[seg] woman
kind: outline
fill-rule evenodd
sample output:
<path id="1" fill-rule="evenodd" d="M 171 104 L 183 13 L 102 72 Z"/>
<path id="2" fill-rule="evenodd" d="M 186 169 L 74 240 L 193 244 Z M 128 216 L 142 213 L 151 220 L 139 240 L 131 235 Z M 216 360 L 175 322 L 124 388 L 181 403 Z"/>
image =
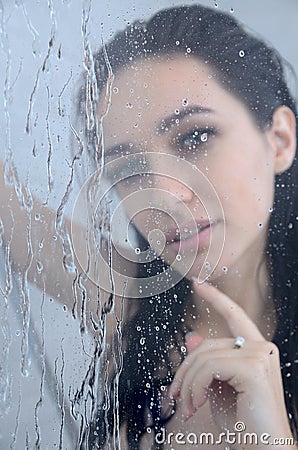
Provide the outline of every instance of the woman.
<path id="1" fill-rule="evenodd" d="M 104 145 L 96 156 L 97 162 L 105 161 L 107 176 L 120 182 L 115 186 L 122 201 L 139 190 L 144 192 L 135 204 L 125 202 L 127 212 L 139 236 L 139 252 L 147 250 L 151 230 L 158 227 L 164 235 L 162 250 L 154 237 L 152 246 L 158 257 L 153 262 L 138 264 L 139 278 L 163 274 L 179 257 L 184 263 L 175 267 L 182 279 L 171 288 L 165 285 L 145 298 L 127 300 L 127 310 L 131 313 L 123 327 L 123 347 L 114 359 L 115 374 L 109 389 L 104 391 L 104 399 L 93 425 L 86 430 L 86 441 L 90 448 L 118 445 L 120 439 L 124 448 L 191 448 L 195 445 L 208 448 L 213 442 L 200 441 L 202 433 L 210 432 L 217 441 L 218 448 L 250 448 L 252 443 L 234 441 L 228 433 L 237 431 L 238 423 L 244 424 L 245 431 L 259 436 L 253 448 L 261 448 L 269 444 L 259 439 L 266 432 L 272 445 L 274 438 L 297 437 L 298 374 L 297 369 L 297 302 L 298 298 L 297 215 L 296 106 L 287 86 L 282 62 L 277 52 L 245 31 L 231 16 L 195 5 L 161 11 L 146 23 L 137 23 L 130 26 L 94 57 L 98 97 L 90 87 L 82 97 L 89 107 L 90 116 L 99 112 L 99 124 L 103 127 Z M 131 155 L 145 154 L 146 163 L 135 171 L 124 172 L 131 162 Z M 211 183 L 217 193 L 224 215 L 214 208 L 214 200 L 204 191 L 206 184 Z M 91 150 L 98 141 L 97 129 L 89 122 L 87 131 Z M 212 239 L 215 244 L 213 253 L 205 253 Z M 197 283 L 198 275 L 203 273 L 207 283 Z M 297 448 L 290 441 L 282 448 Z M 225 242 L 222 253 L 220 244 L 224 232 Z M 185 173 L 185 162 L 194 169 Z M 188 208 L 187 221 L 182 208 Z M 119 423 L 123 431 L 120 438 L 118 434 Z"/>

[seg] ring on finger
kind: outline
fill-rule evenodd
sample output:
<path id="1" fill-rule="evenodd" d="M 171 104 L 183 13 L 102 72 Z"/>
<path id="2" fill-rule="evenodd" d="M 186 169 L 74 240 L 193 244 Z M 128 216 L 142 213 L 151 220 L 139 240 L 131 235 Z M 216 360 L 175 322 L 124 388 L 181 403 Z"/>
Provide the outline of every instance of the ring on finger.
<path id="1" fill-rule="evenodd" d="M 241 336 L 237 336 L 234 341 L 234 349 L 238 349 L 242 348 L 245 342 L 245 339 Z"/>

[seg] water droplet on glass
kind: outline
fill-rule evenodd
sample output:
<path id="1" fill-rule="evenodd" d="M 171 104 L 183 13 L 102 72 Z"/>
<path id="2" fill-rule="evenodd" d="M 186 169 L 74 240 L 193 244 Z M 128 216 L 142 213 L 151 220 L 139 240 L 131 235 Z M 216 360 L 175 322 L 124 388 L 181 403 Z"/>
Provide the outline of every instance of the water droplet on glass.
<path id="1" fill-rule="evenodd" d="M 119 93 L 119 88 L 118 87 L 114 87 L 113 90 L 113 91 L 115 94 Z"/>
<path id="2" fill-rule="evenodd" d="M 28 369 L 24 369 L 22 372 L 22 375 L 27 378 L 29 375 L 29 370 Z"/>
<path id="3" fill-rule="evenodd" d="M 260 222 L 258 225 L 259 228 L 262 228 L 263 226 L 262 222 L 261 224 Z"/>
<path id="4" fill-rule="evenodd" d="M 191 53 L 191 48 L 188 47 L 186 50 L 186 51 L 188 54 Z"/>
<path id="5" fill-rule="evenodd" d="M 208 139 L 208 134 L 207 133 L 203 133 L 201 136 L 201 138 L 200 138 L 202 142 L 206 142 Z"/>
<path id="6" fill-rule="evenodd" d="M 240 50 L 239 53 L 239 57 L 241 57 L 241 58 L 245 56 L 245 52 L 242 50 Z"/>
<path id="7" fill-rule="evenodd" d="M 180 111 L 179 109 L 175 109 L 175 114 L 178 115 L 179 115 Z"/>
<path id="8" fill-rule="evenodd" d="M 228 272 L 228 268 L 225 266 L 223 266 L 222 269 L 223 272 L 226 273 Z"/>
<path id="9" fill-rule="evenodd" d="M 41 261 L 37 261 L 36 264 L 38 274 L 39 273 L 41 273 L 43 269 L 43 263 L 42 265 Z"/>
<path id="10" fill-rule="evenodd" d="M 288 226 L 289 229 L 292 229 L 293 227 L 293 223 L 289 223 Z"/>
<path id="11" fill-rule="evenodd" d="M 185 346 L 181 346 L 181 351 L 182 353 L 186 353 L 187 350 Z"/>
<path id="12" fill-rule="evenodd" d="M 181 255 L 179 254 L 177 254 L 176 259 L 178 261 L 182 260 L 181 259 Z"/>
<path id="13" fill-rule="evenodd" d="M 126 108 L 131 109 L 133 108 L 133 105 L 131 103 L 127 103 L 126 106 Z"/>
<path id="14" fill-rule="evenodd" d="M 180 45 L 180 41 L 178 39 L 176 42 L 177 47 L 178 46 Z"/>
<path id="15" fill-rule="evenodd" d="M 140 344 L 143 345 L 145 344 L 145 339 L 143 336 L 140 340 Z"/>
<path id="16" fill-rule="evenodd" d="M 230 9 L 230 13 L 234 13 L 234 8 L 231 7 Z"/>
<path id="17" fill-rule="evenodd" d="M 40 220 L 40 215 L 41 214 L 37 213 L 35 215 L 35 220 L 38 221 Z"/>
<path id="18" fill-rule="evenodd" d="M 135 251 L 136 254 L 140 254 L 141 252 L 140 248 L 136 248 Z"/>
<path id="19" fill-rule="evenodd" d="M 182 104 L 183 106 L 187 106 L 188 104 L 188 99 L 186 98 L 182 100 Z"/>

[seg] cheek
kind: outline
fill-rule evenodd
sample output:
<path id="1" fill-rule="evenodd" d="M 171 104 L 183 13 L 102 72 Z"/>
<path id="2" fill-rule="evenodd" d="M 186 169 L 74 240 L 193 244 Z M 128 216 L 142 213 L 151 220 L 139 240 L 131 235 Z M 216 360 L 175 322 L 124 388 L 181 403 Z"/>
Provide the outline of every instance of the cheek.
<path id="1" fill-rule="evenodd" d="M 220 186 L 217 182 L 217 190 L 223 205 L 226 216 L 227 224 L 232 220 L 240 224 L 242 229 L 247 229 L 253 227 L 257 227 L 261 224 L 264 225 L 268 220 L 273 202 L 274 192 L 274 171 L 271 162 L 265 159 L 256 158 L 253 160 L 247 160 L 247 164 L 243 164 L 243 160 L 235 161 L 220 179 Z M 233 169 L 237 166 L 237 170 Z"/>
<path id="2" fill-rule="evenodd" d="M 263 158 L 263 160 L 256 158 L 255 163 L 251 168 L 246 179 L 244 177 L 244 182 L 242 185 L 242 196 L 247 199 L 248 204 L 251 205 L 251 210 L 252 214 L 256 214 L 252 221 L 262 224 L 266 223 L 269 216 L 269 211 L 273 204 L 274 190 L 274 170 L 272 162 L 267 158 Z"/>
<path id="3" fill-rule="evenodd" d="M 262 228 L 268 221 L 273 201 L 273 189 L 267 185 L 263 184 L 254 184 L 251 188 L 246 185 L 239 183 L 237 191 L 228 199 L 224 199 L 224 210 L 226 214 L 228 223 L 229 219 L 233 219 L 243 231 L 247 231 L 252 228 L 257 230 L 257 227 Z"/>

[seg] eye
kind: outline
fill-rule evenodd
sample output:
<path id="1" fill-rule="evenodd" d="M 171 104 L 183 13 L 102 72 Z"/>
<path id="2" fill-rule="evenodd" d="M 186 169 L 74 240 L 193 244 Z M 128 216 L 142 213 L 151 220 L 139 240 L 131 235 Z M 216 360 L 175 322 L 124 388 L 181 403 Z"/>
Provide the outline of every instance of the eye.
<path id="1" fill-rule="evenodd" d="M 151 183 L 148 180 L 148 171 L 150 168 L 150 162 L 145 153 L 138 151 L 138 147 L 131 143 L 126 144 L 122 144 L 108 149 L 106 153 L 105 164 L 103 170 L 103 174 L 108 183 L 113 183 L 113 186 L 117 189 L 141 189 Z"/>
<path id="2" fill-rule="evenodd" d="M 106 150 L 105 153 L 105 161 L 106 163 L 119 159 L 123 158 L 128 155 L 132 153 L 133 149 L 133 145 L 132 143 L 128 143 L 126 144 L 120 144 Z"/>
<path id="3" fill-rule="evenodd" d="M 197 128 L 188 132 L 190 133 L 179 134 L 176 139 L 176 142 L 180 150 L 189 151 L 193 150 L 197 150 L 209 141 L 211 137 L 215 136 L 215 130 L 210 128 L 199 129 Z"/>

